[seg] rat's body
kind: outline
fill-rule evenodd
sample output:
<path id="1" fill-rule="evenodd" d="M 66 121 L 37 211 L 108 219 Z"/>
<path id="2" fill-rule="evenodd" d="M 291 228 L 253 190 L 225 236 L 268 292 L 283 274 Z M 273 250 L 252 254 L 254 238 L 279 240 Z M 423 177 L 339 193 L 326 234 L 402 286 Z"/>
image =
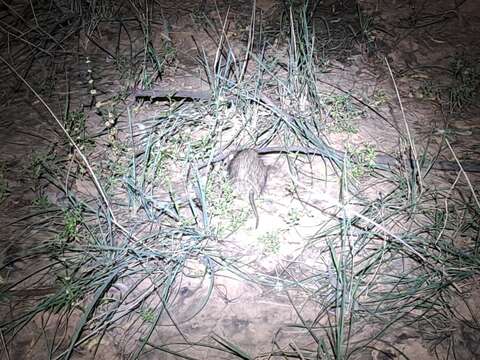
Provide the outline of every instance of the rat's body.
<path id="1" fill-rule="evenodd" d="M 258 228 L 259 219 L 257 209 L 255 203 L 255 198 L 262 194 L 266 185 L 269 167 L 264 164 L 256 150 L 248 149 L 236 153 L 228 165 L 228 173 L 234 187 L 239 193 L 248 195 L 249 201 L 254 213 L 256 220 L 255 228 Z"/>

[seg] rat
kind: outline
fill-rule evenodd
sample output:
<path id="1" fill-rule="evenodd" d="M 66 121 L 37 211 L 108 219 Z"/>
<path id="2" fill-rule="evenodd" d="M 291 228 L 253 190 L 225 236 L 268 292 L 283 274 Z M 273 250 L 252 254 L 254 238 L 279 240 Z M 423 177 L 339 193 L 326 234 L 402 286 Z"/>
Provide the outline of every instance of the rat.
<path id="1" fill-rule="evenodd" d="M 255 199 L 263 193 L 266 185 L 269 171 L 269 166 L 266 166 L 260 157 L 258 152 L 253 149 L 245 149 L 237 152 L 229 163 L 227 169 L 229 177 L 235 190 L 244 195 L 248 195 L 249 202 L 256 218 L 255 229 L 257 229 L 259 224 L 259 217 L 255 202 Z"/>

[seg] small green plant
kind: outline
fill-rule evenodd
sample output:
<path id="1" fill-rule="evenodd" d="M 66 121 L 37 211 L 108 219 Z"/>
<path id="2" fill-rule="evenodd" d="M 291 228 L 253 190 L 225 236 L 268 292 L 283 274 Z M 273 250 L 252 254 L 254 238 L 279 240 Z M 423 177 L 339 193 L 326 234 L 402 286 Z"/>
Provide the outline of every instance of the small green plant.
<path id="1" fill-rule="evenodd" d="M 231 210 L 232 205 L 234 197 L 233 189 L 230 183 L 223 172 L 219 170 L 214 170 L 210 175 L 208 182 L 207 181 L 206 195 L 209 200 L 212 207 L 213 207 L 212 212 L 214 215 L 223 216 L 227 215 Z"/>
<path id="2" fill-rule="evenodd" d="M 82 111 L 73 111 L 68 113 L 66 118 L 64 122 L 66 129 L 70 135 L 74 138 L 84 133 L 86 125 L 86 114 Z"/>
<path id="3" fill-rule="evenodd" d="M 192 217 L 181 217 L 180 220 L 179 224 L 180 228 L 190 228 L 194 227 L 196 223 L 195 224 L 195 219 Z"/>
<path id="4" fill-rule="evenodd" d="M 273 232 L 268 232 L 262 235 L 258 238 L 258 240 L 262 246 L 265 254 L 277 254 L 280 250 L 280 244 L 279 233 L 276 231 L 271 231 Z"/>
<path id="5" fill-rule="evenodd" d="M 120 184 L 122 177 L 126 175 L 128 171 L 128 165 L 126 164 L 126 160 L 118 161 L 108 161 L 108 171 L 109 175 L 104 179 L 103 178 L 105 185 L 105 189 L 108 191 L 116 189 Z"/>
<path id="6" fill-rule="evenodd" d="M 286 223 L 291 226 L 296 226 L 300 224 L 301 216 L 301 211 L 295 208 L 291 208 L 288 213 Z"/>
<path id="7" fill-rule="evenodd" d="M 87 118 L 86 114 L 82 111 L 73 111 L 68 113 L 64 121 L 64 125 L 66 129 L 69 134 L 75 141 L 81 150 L 88 148 L 92 148 L 94 146 L 94 142 L 89 136 L 87 132 L 86 124 Z"/>
<path id="8" fill-rule="evenodd" d="M 39 180 L 45 172 L 45 169 L 48 168 L 50 163 L 55 160 L 55 155 L 51 152 L 44 152 L 42 153 L 34 153 L 31 158 L 29 166 L 30 171 L 31 175 L 34 180 Z"/>
<path id="9" fill-rule="evenodd" d="M 333 120 L 328 126 L 332 132 L 345 132 L 354 134 L 358 132 L 357 126 L 354 122 L 356 118 L 360 116 L 362 113 L 359 109 L 352 104 L 350 96 L 343 94 L 339 95 L 333 95 L 329 96 L 324 99 L 324 106 L 328 115 Z"/>
<path id="10" fill-rule="evenodd" d="M 231 231 L 235 231 L 239 229 L 247 220 L 249 218 L 249 214 L 250 214 L 249 210 L 242 208 L 244 209 L 237 209 L 232 212 L 229 217 L 229 221 L 230 221 L 228 228 Z"/>
<path id="11" fill-rule="evenodd" d="M 151 155 L 147 157 L 147 160 L 145 165 L 145 169 L 140 175 L 139 181 L 145 184 L 149 184 L 154 187 L 157 186 L 164 186 L 168 187 L 170 182 L 169 166 L 168 165 L 170 160 L 174 159 L 174 154 L 170 148 L 157 146 L 151 151 Z"/>
<path id="12" fill-rule="evenodd" d="M 235 196 L 232 185 L 226 175 L 225 171 L 221 169 L 215 169 L 210 175 L 206 189 L 206 194 L 209 204 L 210 213 L 214 219 L 220 220 L 218 223 L 217 230 L 220 236 L 238 230 L 248 217 L 248 211 L 244 209 L 234 209 L 234 200 Z"/>
<path id="13" fill-rule="evenodd" d="M 191 143 L 191 147 L 194 152 L 198 154 L 205 154 L 209 152 L 213 148 L 214 144 L 210 135 L 206 135 L 208 136 L 204 136 L 197 140 L 192 141 Z"/>
<path id="14" fill-rule="evenodd" d="M 152 324 L 154 323 L 156 316 L 154 309 L 148 308 L 142 308 L 140 311 L 140 317 L 143 318 L 141 319 L 147 323 Z"/>
<path id="15" fill-rule="evenodd" d="M 33 191 L 39 191 L 41 188 L 42 180 L 46 180 L 50 182 L 54 182 L 60 172 L 61 173 L 62 169 L 59 165 L 59 160 L 53 147 L 47 151 L 41 152 L 36 152 L 31 155 L 30 163 L 26 167 L 25 172 L 28 173 L 31 179 L 32 187 Z"/>
<path id="16" fill-rule="evenodd" d="M 425 80 L 416 92 L 418 98 L 430 100 L 444 100 L 447 104 L 449 112 L 460 111 L 467 106 L 472 104 L 477 97 L 480 86 L 480 65 L 464 56 L 458 56 L 451 59 L 448 65 L 449 80 L 447 85 L 442 87 L 436 84 L 431 80 Z"/>
<path id="17" fill-rule="evenodd" d="M 96 106 L 97 114 L 100 115 L 104 124 L 105 128 L 110 129 L 114 128 L 118 120 L 119 116 L 119 111 L 117 108 L 117 103 L 115 99 L 101 103 L 97 103 Z"/>
<path id="18" fill-rule="evenodd" d="M 416 97 L 420 99 L 432 100 L 436 100 L 440 98 L 441 93 L 439 88 L 435 86 L 432 80 L 425 80 L 421 85 L 416 92 Z"/>
<path id="19" fill-rule="evenodd" d="M 32 204 L 33 206 L 43 208 L 45 209 L 52 205 L 51 204 L 51 203 L 46 195 L 40 195 L 33 199 Z"/>
<path id="20" fill-rule="evenodd" d="M 64 226 L 63 229 L 58 236 L 60 239 L 68 241 L 73 241 L 79 238 L 79 226 L 83 221 L 83 210 L 80 208 L 76 208 L 74 209 L 69 209 L 64 212 L 63 217 Z"/>
<path id="21" fill-rule="evenodd" d="M 472 103 L 477 96 L 480 85 L 480 66 L 477 62 L 470 59 L 465 56 L 459 56 L 452 58 L 449 64 L 449 71 L 452 77 L 452 81 L 447 90 L 448 92 L 448 99 L 450 111 L 458 111 Z"/>
<path id="22" fill-rule="evenodd" d="M 140 82 L 142 88 L 150 88 L 158 78 L 162 77 L 166 67 L 175 61 L 176 51 L 171 40 L 169 40 L 167 36 L 154 46 L 153 37 L 154 39 L 153 32 L 154 27 L 149 16 L 145 16 L 144 10 L 147 13 L 147 9 L 140 6 L 134 6 L 132 14 L 134 16 L 139 20 L 143 38 L 143 50 L 138 54 L 142 58 L 136 58 L 135 61 L 136 68 L 138 68 L 135 80 Z M 165 21 L 164 31 L 168 34 L 171 30 L 167 22 Z"/>
<path id="23" fill-rule="evenodd" d="M 379 107 L 389 102 L 390 98 L 386 92 L 382 89 L 378 89 L 380 90 L 375 90 L 372 97 L 371 97 L 366 101 L 370 106 L 375 107 Z"/>
<path id="24" fill-rule="evenodd" d="M 346 149 L 349 156 L 353 161 L 350 168 L 350 174 L 353 179 L 359 179 L 366 175 L 370 174 L 375 168 L 376 150 L 375 145 L 367 144 L 362 147 L 354 147 L 350 145 L 347 145 Z"/>
<path id="25" fill-rule="evenodd" d="M 108 190 L 114 189 L 119 186 L 121 179 L 129 173 L 130 155 L 128 147 L 123 143 L 117 139 L 116 129 L 110 129 L 109 134 L 109 144 L 111 152 L 104 166 L 104 171 L 102 171 L 102 179 L 105 185 L 105 189 Z"/>
<path id="26" fill-rule="evenodd" d="M 56 294 L 52 300 L 51 306 L 54 312 L 59 311 L 66 308 L 70 308 L 76 305 L 81 299 L 84 295 L 84 289 L 82 289 L 74 275 L 70 275 L 68 269 L 64 269 L 57 272 L 55 282 L 59 290 Z"/>

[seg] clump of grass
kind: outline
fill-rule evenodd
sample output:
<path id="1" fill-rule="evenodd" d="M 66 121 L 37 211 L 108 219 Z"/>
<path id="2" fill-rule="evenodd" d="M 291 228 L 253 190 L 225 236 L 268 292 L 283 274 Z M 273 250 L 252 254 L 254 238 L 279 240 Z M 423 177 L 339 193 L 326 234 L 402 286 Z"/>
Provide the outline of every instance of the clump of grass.
<path id="1" fill-rule="evenodd" d="M 287 217 L 286 223 L 291 226 L 296 226 L 300 224 L 301 219 L 302 215 L 302 211 L 300 209 L 296 208 L 290 208 L 288 212 Z"/>
<path id="2" fill-rule="evenodd" d="M 423 82 L 417 92 L 417 96 L 423 99 L 439 101 L 446 103 L 447 109 L 450 113 L 463 111 L 466 108 L 474 103 L 480 88 L 480 66 L 474 61 L 463 55 L 458 55 L 450 59 L 448 66 L 448 75 L 447 84 L 442 86 L 430 79 Z"/>
<path id="3" fill-rule="evenodd" d="M 236 195 L 230 181 L 226 175 L 226 170 L 218 168 L 210 172 L 206 189 L 206 198 L 208 199 L 209 207 L 212 217 L 217 224 L 216 232 L 220 238 L 238 230 L 246 221 L 250 212 L 244 208 L 236 208 L 234 204 L 235 195 Z"/>
<path id="4" fill-rule="evenodd" d="M 61 182 L 58 179 L 65 171 L 64 161 L 59 156 L 54 146 L 49 149 L 35 152 L 30 157 L 30 161 L 26 166 L 25 172 L 30 178 L 32 182 L 32 190 L 40 196 L 44 195 L 43 192 L 45 187 L 49 184 L 54 184 L 58 187 Z"/>
<path id="5" fill-rule="evenodd" d="M 440 99 L 441 93 L 441 92 L 439 88 L 435 86 L 432 80 L 424 80 L 416 92 L 416 96 L 421 99 L 431 100 L 431 101 Z"/>
<path id="6" fill-rule="evenodd" d="M 64 224 L 63 229 L 58 235 L 59 239 L 66 241 L 74 241 L 79 240 L 80 232 L 80 226 L 84 223 L 83 214 L 83 208 L 76 208 L 74 209 L 69 209 L 64 212 L 63 219 Z"/>
<path id="7" fill-rule="evenodd" d="M 370 106 L 375 107 L 380 107 L 384 105 L 390 101 L 390 98 L 388 94 L 382 89 L 379 89 L 375 90 L 372 96 L 368 98 L 365 102 L 369 104 Z"/>
<path id="8" fill-rule="evenodd" d="M 278 231 L 271 231 L 273 232 L 268 232 L 258 237 L 258 241 L 259 243 L 262 247 L 265 254 L 272 254 L 274 255 L 279 253 L 281 245 L 280 242 L 280 235 Z"/>
<path id="9" fill-rule="evenodd" d="M 104 182 L 106 191 L 116 191 L 120 185 L 123 177 L 127 175 L 129 170 L 129 162 L 127 156 L 129 151 L 126 145 L 119 141 L 113 140 L 111 143 L 111 154 L 110 158 L 106 160 L 105 168 L 102 175 L 102 181 Z"/>
<path id="10" fill-rule="evenodd" d="M 164 31 L 166 35 L 162 40 L 160 46 L 156 47 L 153 41 L 154 40 L 152 11 L 149 4 L 132 4 L 132 11 L 138 22 L 143 35 L 143 49 L 138 53 L 142 56 L 138 64 L 138 69 L 134 79 L 140 79 L 140 83 L 143 88 L 150 88 L 154 83 L 154 81 L 162 76 L 167 65 L 172 64 L 175 58 L 176 52 L 172 42 L 167 38 L 170 31 L 170 27 L 166 18 L 162 19 L 164 23 Z"/>
<path id="11" fill-rule="evenodd" d="M 156 309 L 150 308 L 142 308 L 140 311 L 140 315 L 141 319 L 147 323 L 152 324 L 154 323 L 156 317 L 155 310 Z"/>
<path id="12" fill-rule="evenodd" d="M 231 185 L 224 169 L 217 168 L 212 171 L 209 174 L 205 193 L 212 207 L 213 214 L 222 217 L 231 211 L 232 206 L 234 197 L 233 189 Z"/>
<path id="13" fill-rule="evenodd" d="M 32 205 L 40 208 L 47 209 L 52 205 L 50 201 L 46 195 L 42 194 L 33 199 L 32 201 Z"/>
<path id="14" fill-rule="evenodd" d="M 337 95 L 325 96 L 323 99 L 326 113 L 331 120 L 327 125 L 331 132 L 341 132 L 353 134 L 358 133 L 358 124 L 356 124 L 357 119 L 362 113 L 352 102 L 350 97 L 346 94 L 339 94 Z"/>
<path id="15" fill-rule="evenodd" d="M 38 181 L 47 172 L 52 169 L 52 165 L 55 160 L 55 153 L 48 151 L 43 152 L 39 152 L 32 154 L 31 159 L 29 166 L 30 172 L 32 178 Z"/>
<path id="16" fill-rule="evenodd" d="M 364 144 L 363 146 L 357 147 L 347 144 L 346 149 L 348 155 L 352 160 L 349 169 L 351 178 L 357 180 L 365 176 L 371 175 L 374 171 L 376 166 L 376 158 L 377 154 L 375 146 L 371 144 Z"/>
<path id="17" fill-rule="evenodd" d="M 72 111 L 67 114 L 64 123 L 65 128 L 73 139 L 75 140 L 81 150 L 92 150 L 95 144 L 87 132 L 87 117 L 84 111 Z M 70 149 L 73 151 L 73 148 Z"/>
<path id="18" fill-rule="evenodd" d="M 447 88 L 450 111 L 460 111 L 465 107 L 472 104 L 475 98 L 477 97 L 480 86 L 480 65 L 475 61 L 470 60 L 464 56 L 459 56 L 452 58 L 449 64 L 449 70 L 452 77 L 452 82 Z"/>
<path id="19" fill-rule="evenodd" d="M 117 123 L 120 113 L 117 102 L 117 101 L 113 99 L 105 102 L 96 102 L 96 110 L 97 114 L 101 116 L 105 128 L 109 129 L 113 129 Z M 108 131 L 111 137 L 113 135 L 112 131 Z"/>
<path id="20" fill-rule="evenodd" d="M 368 14 L 361 9 L 359 4 L 357 2 L 357 14 L 360 28 L 359 33 L 360 38 L 362 43 L 366 47 L 366 51 L 368 55 L 372 55 L 377 50 L 374 32 L 375 28 L 375 24 L 374 17 Z"/>

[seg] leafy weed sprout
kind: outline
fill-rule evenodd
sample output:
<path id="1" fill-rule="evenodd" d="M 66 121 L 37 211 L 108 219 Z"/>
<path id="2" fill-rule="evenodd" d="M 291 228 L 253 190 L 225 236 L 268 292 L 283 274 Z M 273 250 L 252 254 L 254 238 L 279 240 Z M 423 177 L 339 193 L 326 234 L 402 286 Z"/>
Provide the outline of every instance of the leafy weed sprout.
<path id="1" fill-rule="evenodd" d="M 357 180 L 365 176 L 371 175 L 375 168 L 376 162 L 375 164 L 377 154 L 375 146 L 371 144 L 365 144 L 360 147 L 355 147 L 351 145 L 347 145 L 346 148 L 347 153 L 353 161 L 351 162 L 349 170 L 352 178 Z"/>
<path id="2" fill-rule="evenodd" d="M 463 54 L 451 58 L 448 65 L 448 78 L 446 81 L 446 85 L 442 86 L 433 80 L 429 79 L 423 81 L 417 92 L 417 97 L 428 100 L 444 102 L 449 113 L 455 113 L 463 111 L 464 109 L 473 104 L 478 95 L 480 88 L 480 66 Z"/>
<path id="3" fill-rule="evenodd" d="M 273 232 L 268 232 L 258 237 L 258 241 L 262 247 L 263 248 L 263 252 L 268 255 L 271 254 L 275 255 L 279 253 L 281 245 L 280 240 L 280 236 L 278 231 L 271 231 Z"/>
<path id="4" fill-rule="evenodd" d="M 301 219 L 302 215 L 302 211 L 296 208 L 290 208 L 287 215 L 287 224 L 291 226 L 296 226 L 300 224 Z"/>
<path id="5" fill-rule="evenodd" d="M 351 101 L 350 96 L 343 94 L 334 95 L 328 96 L 323 99 L 326 112 L 331 120 L 327 127 L 333 132 L 343 132 L 352 134 L 356 134 L 358 131 L 358 126 L 356 122 L 358 118 L 362 113 Z"/>
<path id="6" fill-rule="evenodd" d="M 210 174 L 207 185 L 206 194 L 213 219 L 215 219 L 217 223 L 217 232 L 220 237 L 224 236 L 239 229 L 246 221 L 249 212 L 242 208 L 236 208 L 234 203 L 235 193 L 230 181 L 226 175 L 226 170 L 219 168 L 215 168 Z"/>
<path id="7" fill-rule="evenodd" d="M 83 210 L 79 208 L 76 209 L 70 209 L 65 211 L 63 216 L 64 224 L 63 230 L 58 235 L 60 239 L 67 241 L 74 241 L 79 240 L 79 226 L 85 222 L 82 215 Z"/>
<path id="8" fill-rule="evenodd" d="M 73 111 L 68 113 L 64 121 L 64 125 L 66 129 L 82 150 L 92 150 L 95 145 L 94 141 L 90 137 L 87 132 L 87 117 L 84 111 Z"/>
<path id="9" fill-rule="evenodd" d="M 33 206 L 45 209 L 47 209 L 52 205 L 49 199 L 46 195 L 43 194 L 36 197 L 32 200 L 32 204 Z"/>
<path id="10" fill-rule="evenodd" d="M 470 60 L 464 56 L 459 56 L 451 59 L 449 66 L 450 73 L 452 77 L 451 83 L 447 88 L 450 111 L 459 111 L 473 102 L 480 90 L 480 66 L 477 61 Z"/>

